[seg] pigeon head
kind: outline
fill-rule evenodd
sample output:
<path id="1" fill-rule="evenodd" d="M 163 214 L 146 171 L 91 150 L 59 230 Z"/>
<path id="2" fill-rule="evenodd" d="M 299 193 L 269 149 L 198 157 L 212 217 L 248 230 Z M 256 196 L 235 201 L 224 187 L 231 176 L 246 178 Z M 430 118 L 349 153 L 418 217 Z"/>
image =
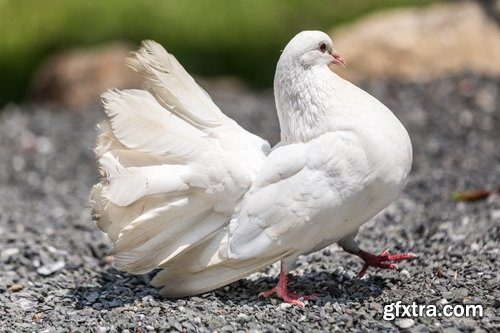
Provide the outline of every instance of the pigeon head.
<path id="1" fill-rule="evenodd" d="M 333 41 L 326 33 L 319 31 L 302 31 L 291 39 L 284 49 L 278 61 L 274 79 L 275 101 L 280 125 L 282 142 L 288 143 L 305 142 L 331 130 L 331 120 L 332 108 L 338 99 L 335 95 L 336 90 L 343 83 L 342 79 L 329 68 L 329 64 L 336 64 L 345 65 L 345 61 L 333 48 Z"/>
<path id="2" fill-rule="evenodd" d="M 341 57 L 339 53 L 333 50 L 333 43 L 331 38 L 326 33 L 319 31 L 302 31 L 295 36 L 286 46 L 280 58 L 280 62 L 297 63 L 305 67 L 309 67 L 317 65 L 324 65 L 335 64 L 345 66 L 346 64 L 345 60 Z"/>

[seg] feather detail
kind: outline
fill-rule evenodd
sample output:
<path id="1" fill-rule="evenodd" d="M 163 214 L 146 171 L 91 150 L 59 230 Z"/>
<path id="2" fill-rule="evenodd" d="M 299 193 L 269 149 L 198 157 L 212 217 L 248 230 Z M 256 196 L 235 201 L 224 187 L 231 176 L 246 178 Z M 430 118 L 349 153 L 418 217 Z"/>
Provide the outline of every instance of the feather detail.
<path id="1" fill-rule="evenodd" d="M 199 218 L 200 214 L 208 216 L 210 213 L 210 205 L 201 195 L 191 195 L 183 197 L 177 197 L 169 202 L 167 202 L 162 206 L 150 210 L 136 219 L 122 230 L 113 250 L 114 253 L 127 251 L 135 248 L 156 237 L 161 236 L 163 231 L 168 230 L 168 237 L 174 238 L 183 232 L 194 227 L 192 219 L 194 217 Z"/>
<path id="2" fill-rule="evenodd" d="M 100 183 L 93 186 L 91 197 L 92 215 L 98 226 L 102 231 L 106 233 L 113 242 L 116 242 L 123 229 L 140 216 L 151 210 L 163 205 L 170 200 L 172 200 L 171 196 L 164 194 L 142 198 L 125 207 L 117 205 L 105 198 L 103 192 L 103 188 L 107 185 Z"/>
<path id="3" fill-rule="evenodd" d="M 188 123 L 201 129 L 219 126 L 229 120 L 220 110 L 208 95 L 185 70 L 175 57 L 167 52 L 161 45 L 151 40 L 143 41 L 141 48 L 137 52 L 132 52 L 131 56 L 128 60 L 128 65 L 136 71 L 144 75 L 145 81 L 148 89 L 154 96 L 162 106 Z"/>
<path id="4" fill-rule="evenodd" d="M 108 152 L 103 155 L 99 160 L 100 167 L 107 175 L 106 180 L 108 184 L 105 189 L 104 196 L 113 203 L 122 206 L 126 206 L 145 196 L 175 192 L 183 192 L 190 189 L 183 179 L 184 169 L 186 167 L 179 165 L 161 165 L 138 167 L 124 167 L 115 156 Z"/>
<path id="5" fill-rule="evenodd" d="M 147 272 L 165 263 L 173 261 L 177 257 L 196 246 L 200 243 L 213 236 L 223 225 L 227 223 L 227 216 L 220 214 L 214 213 L 210 210 L 199 209 L 198 211 L 191 211 L 187 214 L 173 219 L 165 214 L 157 215 L 157 219 L 166 219 L 164 228 L 160 227 L 158 234 L 149 238 L 141 245 L 129 251 L 121 251 L 119 255 L 115 256 L 115 264 L 118 269 L 122 269 L 134 273 Z"/>
<path id="6" fill-rule="evenodd" d="M 148 92 L 140 90 L 127 90 L 123 91 L 111 90 L 102 95 L 102 101 L 103 107 L 110 120 L 114 135 L 125 146 L 130 149 L 161 155 L 175 156 L 189 158 L 208 148 L 204 133 L 185 122 L 160 106 Z"/>
<path id="7" fill-rule="evenodd" d="M 232 282 L 277 259 L 275 254 L 267 260 L 243 261 L 227 257 L 227 227 L 232 214 L 251 184 L 270 149 L 266 141 L 248 132 L 222 113 L 206 93 L 170 54 L 154 42 L 146 41 L 140 50 L 132 54 L 128 64 L 142 75 L 149 90 L 109 90 L 102 95 L 102 105 L 108 119 L 98 125 L 95 152 L 102 180 L 93 187 L 91 195 L 92 217 L 114 243 L 113 253 L 117 269 L 138 274 L 165 267 L 169 273 L 158 278 L 157 283 L 172 283 L 171 277 L 186 275 L 186 284 L 180 293 L 188 293 L 189 285 L 193 286 L 191 292 Z M 210 278 L 205 287 L 201 287 L 203 276 Z M 201 271 L 200 278 L 187 276 Z M 218 282 L 215 275 L 219 272 L 224 275 Z"/>
<path id="8" fill-rule="evenodd" d="M 121 143 L 118 140 L 114 135 L 109 121 L 106 120 L 99 123 L 96 127 L 97 136 L 96 143 L 96 147 L 94 148 L 94 152 L 98 160 L 102 155 L 108 151 L 113 150 L 121 150 L 127 148 Z"/>

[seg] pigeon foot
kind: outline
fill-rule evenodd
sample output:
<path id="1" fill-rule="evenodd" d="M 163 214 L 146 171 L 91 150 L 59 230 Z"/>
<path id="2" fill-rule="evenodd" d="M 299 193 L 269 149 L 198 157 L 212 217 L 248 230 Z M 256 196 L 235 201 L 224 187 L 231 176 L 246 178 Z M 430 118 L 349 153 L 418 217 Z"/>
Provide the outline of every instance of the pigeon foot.
<path id="1" fill-rule="evenodd" d="M 302 300 L 314 299 L 318 297 L 315 295 L 302 295 L 290 292 L 287 287 L 288 283 L 288 274 L 285 272 L 281 272 L 280 275 L 279 280 L 276 286 L 266 291 L 259 293 L 258 297 L 268 297 L 275 293 L 279 297 L 285 302 L 301 306 L 305 305 Z"/>
<path id="2" fill-rule="evenodd" d="M 359 278 L 363 277 L 367 270 L 370 266 L 382 268 L 387 269 L 396 269 L 399 267 L 395 264 L 389 261 L 399 261 L 409 259 L 416 257 L 416 255 L 410 252 L 404 253 L 390 254 L 387 248 L 378 255 L 375 255 L 362 250 L 359 250 L 353 253 L 361 258 L 365 261 L 365 265 L 357 275 Z"/>

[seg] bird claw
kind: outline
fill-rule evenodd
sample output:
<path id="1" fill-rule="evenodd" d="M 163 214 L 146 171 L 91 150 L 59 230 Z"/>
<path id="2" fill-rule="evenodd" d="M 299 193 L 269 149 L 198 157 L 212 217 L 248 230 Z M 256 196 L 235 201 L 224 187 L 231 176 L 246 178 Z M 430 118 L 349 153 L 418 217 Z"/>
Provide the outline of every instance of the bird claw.
<path id="1" fill-rule="evenodd" d="M 361 270 L 357 275 L 358 278 L 362 278 L 370 266 L 375 267 L 386 269 L 398 269 L 397 265 L 393 263 L 389 263 L 386 261 L 397 261 L 409 259 L 417 256 L 411 252 L 405 253 L 399 253 L 390 255 L 388 249 L 384 249 L 379 255 L 374 255 L 361 250 L 356 254 L 364 260 L 365 264 Z"/>
<path id="2" fill-rule="evenodd" d="M 258 297 L 269 297 L 275 293 L 279 297 L 285 302 L 301 306 L 305 306 L 304 302 L 300 301 L 303 300 L 315 299 L 319 297 L 315 295 L 303 295 L 295 293 L 288 291 L 287 285 L 288 283 L 288 279 L 287 274 L 282 272 L 280 275 L 280 278 L 276 286 L 266 291 L 264 291 L 258 294 Z"/>
<path id="3" fill-rule="evenodd" d="M 287 290 L 282 290 L 281 288 L 275 287 L 265 291 L 264 291 L 258 294 L 258 297 L 268 297 L 275 293 L 285 302 L 301 306 L 305 306 L 304 302 L 300 301 L 303 300 L 315 299 L 319 297 L 315 295 L 303 295 L 290 292 Z"/>

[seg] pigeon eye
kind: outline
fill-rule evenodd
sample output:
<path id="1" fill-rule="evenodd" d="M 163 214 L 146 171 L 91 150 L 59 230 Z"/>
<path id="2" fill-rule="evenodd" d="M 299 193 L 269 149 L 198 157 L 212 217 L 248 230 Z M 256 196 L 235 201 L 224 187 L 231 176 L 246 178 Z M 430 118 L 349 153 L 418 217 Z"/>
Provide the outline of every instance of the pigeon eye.
<path id="1" fill-rule="evenodd" d="M 321 43 L 320 44 L 318 48 L 320 51 L 324 53 L 327 49 L 327 44 L 323 42 Z"/>

